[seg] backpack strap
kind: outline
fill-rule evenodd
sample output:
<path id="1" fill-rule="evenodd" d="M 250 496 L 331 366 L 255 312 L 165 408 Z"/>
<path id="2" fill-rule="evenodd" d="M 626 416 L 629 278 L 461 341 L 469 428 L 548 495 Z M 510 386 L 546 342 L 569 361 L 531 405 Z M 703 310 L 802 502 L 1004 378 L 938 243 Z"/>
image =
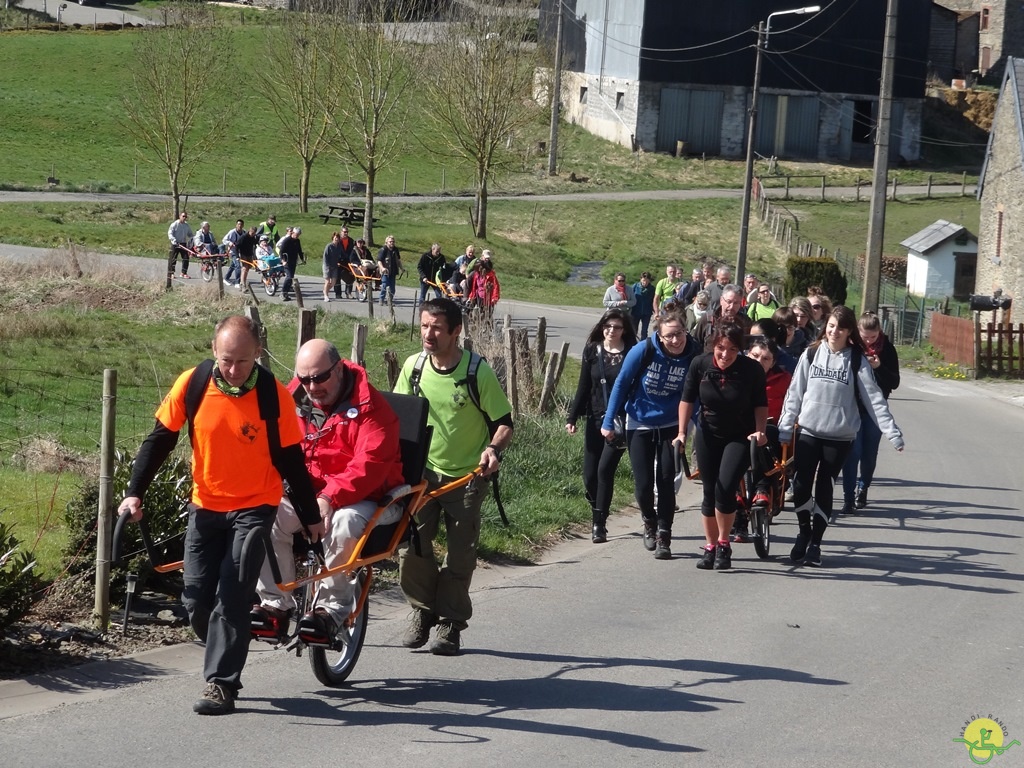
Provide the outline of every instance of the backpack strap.
<path id="1" fill-rule="evenodd" d="M 206 359 L 196 366 L 186 388 L 185 395 L 185 404 L 186 414 L 189 430 L 189 436 L 193 450 L 195 449 L 194 438 L 194 423 L 195 417 L 204 397 L 215 363 L 213 359 Z"/>

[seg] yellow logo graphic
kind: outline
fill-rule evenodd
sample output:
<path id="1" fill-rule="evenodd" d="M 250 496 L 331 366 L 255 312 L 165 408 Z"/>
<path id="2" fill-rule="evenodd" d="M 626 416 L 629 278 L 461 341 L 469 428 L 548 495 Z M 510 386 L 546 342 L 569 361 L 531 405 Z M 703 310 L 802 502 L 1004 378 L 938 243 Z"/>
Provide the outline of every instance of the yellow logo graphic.
<path id="1" fill-rule="evenodd" d="M 1012 747 L 1021 745 L 1017 739 L 1007 743 L 1008 733 L 1004 725 L 990 715 L 989 717 L 974 716 L 965 724 L 960 737 L 952 740 L 966 745 L 971 761 L 979 766 L 989 763 L 994 757 L 999 756 Z"/>

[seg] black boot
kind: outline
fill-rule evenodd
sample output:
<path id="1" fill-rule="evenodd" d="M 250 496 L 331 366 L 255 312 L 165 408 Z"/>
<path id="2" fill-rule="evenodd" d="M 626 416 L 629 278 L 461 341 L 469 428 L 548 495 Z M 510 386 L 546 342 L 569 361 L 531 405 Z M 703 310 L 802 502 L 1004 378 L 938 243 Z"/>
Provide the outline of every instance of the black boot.
<path id="1" fill-rule="evenodd" d="M 657 519 L 648 520 L 643 518 L 643 546 L 649 551 L 654 551 L 656 545 Z"/>
<path id="2" fill-rule="evenodd" d="M 811 525 L 801 523 L 798 535 L 790 554 L 791 561 L 796 562 L 801 562 L 804 558 L 811 539 Z"/>
<path id="3" fill-rule="evenodd" d="M 606 525 L 607 513 L 601 512 L 594 510 L 592 520 L 592 541 L 594 544 L 605 543 L 607 540 L 607 532 Z"/>

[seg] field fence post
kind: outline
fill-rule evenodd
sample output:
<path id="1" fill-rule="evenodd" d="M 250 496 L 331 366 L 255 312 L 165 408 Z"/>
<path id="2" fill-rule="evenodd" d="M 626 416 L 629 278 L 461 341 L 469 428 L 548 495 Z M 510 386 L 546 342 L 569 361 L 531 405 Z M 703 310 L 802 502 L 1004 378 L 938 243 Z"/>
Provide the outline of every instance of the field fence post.
<path id="1" fill-rule="evenodd" d="M 98 514 L 97 531 L 95 587 L 93 621 L 97 628 L 105 632 L 108 628 L 110 612 L 109 585 L 111 564 L 112 534 L 113 483 L 117 379 L 117 369 L 105 369 L 103 379 L 102 412 L 100 452 L 100 471 L 97 510 Z"/>

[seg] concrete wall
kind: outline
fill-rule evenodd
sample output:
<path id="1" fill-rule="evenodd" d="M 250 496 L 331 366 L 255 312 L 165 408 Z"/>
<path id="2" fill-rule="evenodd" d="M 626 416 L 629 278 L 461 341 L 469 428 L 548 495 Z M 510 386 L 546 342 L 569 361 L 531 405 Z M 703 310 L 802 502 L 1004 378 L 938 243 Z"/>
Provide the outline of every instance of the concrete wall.
<path id="1" fill-rule="evenodd" d="M 989 158 L 985 173 L 980 215 L 976 292 L 987 294 L 998 288 L 1014 299 L 1015 305 L 1024 300 L 1024 171 L 1021 166 L 1022 152 L 1018 124 L 1022 107 L 1013 88 L 1013 78 L 1008 78 L 999 100 L 993 124 Z M 1019 306 L 1015 306 L 1017 317 L 1021 316 Z M 1001 239 L 998 233 L 1001 214 Z M 1002 240 L 997 254 L 997 239 Z"/>
<path id="2" fill-rule="evenodd" d="M 583 127 L 590 133 L 622 145 L 632 148 L 633 137 L 637 130 L 637 119 L 641 88 L 638 82 L 614 77 L 601 78 L 583 73 L 563 72 L 562 105 L 562 116 L 566 121 Z M 581 100 L 581 90 L 586 89 L 585 101 Z"/>

